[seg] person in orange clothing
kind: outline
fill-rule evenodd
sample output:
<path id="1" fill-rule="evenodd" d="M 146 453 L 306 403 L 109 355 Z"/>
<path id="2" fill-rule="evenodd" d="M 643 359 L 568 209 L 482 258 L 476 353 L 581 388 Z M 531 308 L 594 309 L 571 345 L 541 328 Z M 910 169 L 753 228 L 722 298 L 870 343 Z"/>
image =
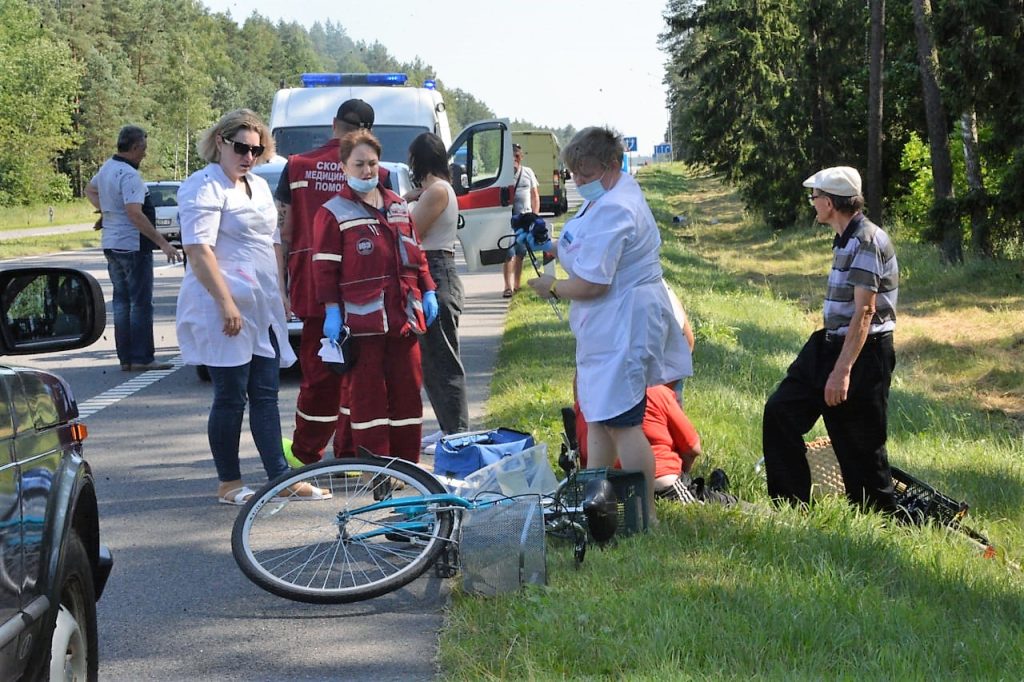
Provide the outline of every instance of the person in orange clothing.
<path id="1" fill-rule="evenodd" d="M 700 439 L 695 429 L 678 403 L 673 389 L 663 385 L 648 387 L 646 394 L 647 403 L 642 425 L 643 431 L 653 450 L 655 459 L 655 494 L 671 491 L 682 475 L 690 471 L 695 460 L 701 453 Z M 579 442 L 581 462 L 586 467 L 587 454 L 586 445 L 587 425 L 577 402 L 574 406 L 576 417 L 577 438 Z"/>

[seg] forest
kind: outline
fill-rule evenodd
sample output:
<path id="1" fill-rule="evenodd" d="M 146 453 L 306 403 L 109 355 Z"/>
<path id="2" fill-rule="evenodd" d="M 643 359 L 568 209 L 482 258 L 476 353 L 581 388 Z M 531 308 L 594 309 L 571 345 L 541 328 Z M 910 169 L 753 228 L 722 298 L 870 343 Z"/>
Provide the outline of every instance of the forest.
<path id="1" fill-rule="evenodd" d="M 886 226 L 899 225 L 902 237 L 937 244 L 944 262 L 962 263 L 965 250 L 981 257 L 1020 256 L 1024 247 L 1024 30 L 1024 0 L 915 0 L 888 3 L 883 0 L 668 0 L 662 46 L 670 58 L 665 80 L 669 93 L 672 137 L 677 158 L 709 166 L 738 187 L 749 210 L 757 211 L 776 230 L 793 226 L 807 211 L 799 183 L 817 168 L 844 164 L 862 169 L 869 216 Z"/>
<path id="2" fill-rule="evenodd" d="M 196 0 L 0 0 L 0 140 L 0 206 L 63 201 L 82 196 L 83 187 L 113 150 L 119 128 L 128 122 L 140 125 L 148 131 L 148 154 L 142 169 L 148 179 L 178 179 L 203 164 L 195 149 L 196 136 L 226 111 L 245 106 L 268 118 L 273 95 L 280 87 L 296 87 L 303 72 L 404 72 L 415 85 L 433 78 L 443 96 L 453 133 L 475 120 L 495 117 L 496 113 L 470 93 L 445 84 L 428 64 L 418 59 L 410 64 L 396 60 L 383 44 L 352 41 L 341 24 L 329 20 L 307 28 L 295 22 L 274 22 L 254 12 L 240 25 L 226 14 L 211 12 Z M 512 121 L 515 129 L 550 129 L 524 121 Z M 571 126 L 553 130 L 563 142 L 575 132 Z M 497 116 L 513 118 L 508 111 Z"/>

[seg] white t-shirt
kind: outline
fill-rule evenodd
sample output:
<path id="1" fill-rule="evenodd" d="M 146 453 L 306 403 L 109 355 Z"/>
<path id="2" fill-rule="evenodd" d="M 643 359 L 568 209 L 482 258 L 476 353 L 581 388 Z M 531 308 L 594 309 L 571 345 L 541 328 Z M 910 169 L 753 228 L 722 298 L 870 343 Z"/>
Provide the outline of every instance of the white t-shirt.
<path id="1" fill-rule="evenodd" d="M 138 170 L 125 161 L 113 158 L 106 160 L 92 180 L 98 191 L 102 213 L 103 228 L 101 238 L 101 248 L 128 251 L 139 251 L 141 234 L 129 218 L 125 209 L 126 204 L 143 204 L 147 193 L 147 188 Z"/>
<path id="2" fill-rule="evenodd" d="M 441 180 L 436 183 L 446 188 L 448 199 L 446 207 L 436 219 L 425 236 L 421 241 L 423 250 L 430 251 L 442 250 L 447 251 L 453 251 L 455 242 L 457 238 L 458 210 L 457 197 L 450 183 Z"/>
<path id="3" fill-rule="evenodd" d="M 515 188 L 513 208 L 513 213 L 518 214 L 532 212 L 532 206 L 531 197 L 533 188 L 539 188 L 539 184 L 533 170 L 525 166 L 520 166 L 520 171 L 514 175 L 514 182 Z"/>
<path id="4" fill-rule="evenodd" d="M 278 277 L 278 267 L 274 245 L 280 243 L 276 209 L 271 191 L 265 180 L 251 173 L 245 174 L 253 194 L 251 198 L 228 178 L 219 164 L 213 163 L 189 177 L 180 187 L 177 194 L 183 246 L 205 244 L 212 248 L 219 269 L 243 318 L 243 328 L 237 336 L 229 337 L 223 333 L 223 317 L 218 306 L 189 266 L 182 281 L 177 303 L 176 327 L 179 346 L 186 363 L 231 368 L 248 363 L 253 356 L 275 357 L 268 330 L 273 329 L 280 351 L 281 367 L 291 366 L 296 359 L 289 343 Z"/>
<path id="5" fill-rule="evenodd" d="M 566 222 L 556 247 L 561 266 L 570 274 L 593 283 L 610 285 L 607 292 L 596 299 L 571 301 L 569 322 L 577 341 L 576 357 L 580 407 L 589 421 L 601 421 L 620 415 L 640 402 L 649 386 L 667 383 L 692 374 L 689 348 L 675 317 L 663 279 L 659 256 L 660 236 L 652 214 L 637 183 L 630 175 L 622 173 L 614 187 L 594 202 L 585 202 L 576 216 Z"/>

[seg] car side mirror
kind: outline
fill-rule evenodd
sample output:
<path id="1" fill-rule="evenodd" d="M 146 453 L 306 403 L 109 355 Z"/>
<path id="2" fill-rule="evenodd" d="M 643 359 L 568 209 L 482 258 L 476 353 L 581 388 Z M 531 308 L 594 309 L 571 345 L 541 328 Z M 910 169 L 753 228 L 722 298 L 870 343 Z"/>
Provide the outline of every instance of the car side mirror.
<path id="1" fill-rule="evenodd" d="M 8 269 L 0 272 L 0 354 L 10 355 L 33 354 L 80 348 L 90 345 L 102 335 L 106 325 L 106 311 L 102 291 L 96 279 L 87 273 L 72 268 L 33 267 Z"/>

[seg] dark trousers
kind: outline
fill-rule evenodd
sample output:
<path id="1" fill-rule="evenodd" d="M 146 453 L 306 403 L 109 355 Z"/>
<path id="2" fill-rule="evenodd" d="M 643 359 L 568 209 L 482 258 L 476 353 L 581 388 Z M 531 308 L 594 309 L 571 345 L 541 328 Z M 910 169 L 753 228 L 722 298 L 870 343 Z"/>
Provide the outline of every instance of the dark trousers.
<path id="1" fill-rule="evenodd" d="M 842 340 L 828 341 L 823 329 L 812 335 L 789 368 L 786 376 L 765 405 L 763 419 L 763 450 L 769 496 L 792 503 L 809 503 L 811 482 L 804 437 L 820 416 L 824 422 L 839 464 L 850 502 L 891 512 L 895 507 L 891 474 L 886 450 L 887 428 L 887 404 L 895 357 L 891 334 L 871 335 L 852 368 L 847 400 L 834 408 L 824 402 L 824 387 L 842 348 Z"/>
<path id="2" fill-rule="evenodd" d="M 420 338 L 422 357 L 423 383 L 441 431 L 448 434 L 466 431 L 469 427 L 468 408 L 464 368 L 460 358 L 458 327 L 464 301 L 463 287 L 457 273 L 453 254 L 440 251 L 427 251 L 427 259 L 431 277 L 435 282 L 439 311 L 437 319 Z"/>

